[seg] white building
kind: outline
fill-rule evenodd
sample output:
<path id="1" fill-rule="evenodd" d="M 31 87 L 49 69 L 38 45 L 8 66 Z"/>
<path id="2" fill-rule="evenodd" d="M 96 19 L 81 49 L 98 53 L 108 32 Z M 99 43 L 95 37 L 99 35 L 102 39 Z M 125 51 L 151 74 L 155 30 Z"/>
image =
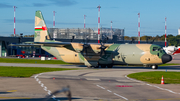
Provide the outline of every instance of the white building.
<path id="1" fill-rule="evenodd" d="M 178 30 L 178 35 L 180 35 L 180 27 Z"/>
<path id="2" fill-rule="evenodd" d="M 48 31 L 51 37 L 57 39 L 71 39 L 73 35 L 76 39 L 83 39 L 87 36 L 91 39 L 97 40 L 98 38 L 98 32 L 97 28 L 85 28 L 87 29 L 81 28 L 68 28 L 64 29 L 58 28 L 48 28 Z M 101 28 L 100 34 L 102 34 L 99 36 L 103 37 L 103 35 L 107 36 L 108 38 L 112 39 L 112 35 L 116 35 L 117 36 L 117 40 L 119 41 L 123 41 L 124 39 L 124 29 L 120 29 L 114 28 L 113 29 L 109 28 Z"/>

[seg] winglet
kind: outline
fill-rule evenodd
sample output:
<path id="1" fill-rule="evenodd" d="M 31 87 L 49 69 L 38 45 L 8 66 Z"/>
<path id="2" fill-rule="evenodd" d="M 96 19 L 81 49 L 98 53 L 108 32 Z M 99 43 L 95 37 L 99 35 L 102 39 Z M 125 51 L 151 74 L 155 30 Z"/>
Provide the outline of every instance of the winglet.
<path id="1" fill-rule="evenodd" d="M 35 31 L 34 38 L 34 42 L 45 42 L 46 39 L 50 39 L 49 34 L 47 30 L 47 28 L 43 17 L 41 11 L 36 11 L 35 18 Z"/>

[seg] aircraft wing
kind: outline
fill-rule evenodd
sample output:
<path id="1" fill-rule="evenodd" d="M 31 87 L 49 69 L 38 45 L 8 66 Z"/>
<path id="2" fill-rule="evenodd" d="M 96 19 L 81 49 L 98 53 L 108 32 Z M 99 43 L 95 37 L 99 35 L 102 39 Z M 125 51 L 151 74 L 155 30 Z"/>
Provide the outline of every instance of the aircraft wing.
<path id="1" fill-rule="evenodd" d="M 44 46 L 57 47 L 61 47 L 69 45 L 71 45 L 71 43 L 69 42 L 33 42 L 35 43 L 27 44 L 26 43 L 20 44 L 11 44 L 8 46 L 26 46 L 24 47 L 28 46 L 26 47 L 31 46 Z"/>
<path id="2" fill-rule="evenodd" d="M 9 46 L 23 46 L 27 47 L 32 46 L 41 46 L 37 44 L 9 44 Z"/>
<path id="3" fill-rule="evenodd" d="M 52 42 L 34 42 L 30 44 L 12 44 L 9 46 L 26 46 L 24 47 L 28 46 L 26 47 L 31 46 L 37 46 L 41 47 L 39 46 L 55 47 L 63 47 L 73 51 L 79 52 L 84 51 L 82 52 L 93 53 L 97 53 L 101 52 L 101 46 L 102 47 L 104 47 L 104 49 L 102 49 L 103 52 L 106 48 L 107 50 L 107 47 L 111 46 L 113 44 L 106 44 L 102 46 L 100 45 L 102 44 L 96 43 L 90 43 L 86 44 L 80 43 L 64 42 L 56 42 L 50 41 Z"/>
<path id="4" fill-rule="evenodd" d="M 71 43 L 69 42 L 34 42 L 34 44 L 45 46 L 54 47 L 61 47 L 69 45 L 71 45 Z"/>

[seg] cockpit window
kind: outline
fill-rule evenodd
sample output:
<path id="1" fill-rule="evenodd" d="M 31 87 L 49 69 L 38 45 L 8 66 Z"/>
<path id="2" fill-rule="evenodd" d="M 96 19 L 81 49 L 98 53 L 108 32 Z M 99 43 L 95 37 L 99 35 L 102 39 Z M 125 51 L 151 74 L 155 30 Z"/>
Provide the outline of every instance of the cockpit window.
<path id="1" fill-rule="evenodd" d="M 164 50 L 161 48 L 157 47 L 153 47 L 153 51 L 160 51 L 162 53 Z"/>
<path id="2" fill-rule="evenodd" d="M 163 53 L 165 53 L 164 49 L 161 48 L 160 52 Z"/>
<path id="3" fill-rule="evenodd" d="M 159 51 L 159 48 L 157 47 L 153 47 L 153 51 Z"/>
<path id="4" fill-rule="evenodd" d="M 150 53 L 153 55 L 155 55 L 159 57 L 161 60 L 162 55 L 166 54 L 163 48 L 157 45 L 151 45 L 150 49 Z"/>

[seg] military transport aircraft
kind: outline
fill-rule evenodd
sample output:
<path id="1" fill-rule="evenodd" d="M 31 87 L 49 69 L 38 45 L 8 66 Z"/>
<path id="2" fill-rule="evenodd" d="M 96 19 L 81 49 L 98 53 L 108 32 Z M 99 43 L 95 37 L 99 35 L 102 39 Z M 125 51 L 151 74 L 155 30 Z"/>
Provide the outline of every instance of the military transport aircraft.
<path id="1" fill-rule="evenodd" d="M 158 69 L 158 65 L 166 63 L 172 60 L 172 57 L 165 52 L 160 46 L 152 44 L 106 44 L 100 43 L 102 44 L 94 43 L 83 43 L 65 42 L 61 42 L 53 40 L 52 41 L 50 37 L 43 17 L 41 11 L 36 11 L 35 18 L 35 27 L 34 44 L 39 45 L 40 45 L 42 49 L 48 52 L 64 62 L 71 63 L 75 64 L 75 63 L 87 65 L 85 66 L 90 67 L 98 68 L 100 65 L 102 69 L 106 67 L 111 68 L 115 65 L 125 65 L 129 64 L 138 65 L 151 66 L 153 70 L 154 69 Z"/>

